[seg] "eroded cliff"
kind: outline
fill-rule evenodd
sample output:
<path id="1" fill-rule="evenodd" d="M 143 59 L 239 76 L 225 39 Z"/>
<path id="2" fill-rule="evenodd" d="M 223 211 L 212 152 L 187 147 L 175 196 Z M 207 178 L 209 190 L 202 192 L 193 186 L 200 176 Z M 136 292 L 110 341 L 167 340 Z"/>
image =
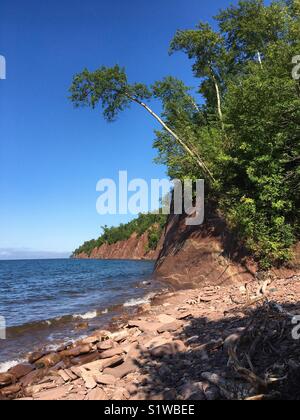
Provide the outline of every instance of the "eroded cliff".
<path id="1" fill-rule="evenodd" d="M 183 216 L 170 216 L 163 239 L 163 245 L 156 262 L 155 273 L 159 278 L 164 278 L 176 288 L 196 288 L 205 285 L 221 285 L 229 283 L 238 283 L 242 285 L 254 279 L 259 279 L 264 274 L 259 271 L 258 266 L 245 249 L 228 229 L 224 220 L 217 212 L 209 211 L 203 226 L 187 226 Z M 279 268 L 273 268 L 272 273 L 279 277 L 288 277 L 300 273 L 300 243 L 294 249 L 294 258 L 287 267 Z"/>
<path id="2" fill-rule="evenodd" d="M 146 232 L 140 236 L 136 233 L 132 234 L 130 238 L 127 240 L 120 241 L 114 244 L 105 244 L 100 247 L 96 248 L 92 251 L 90 255 L 86 253 L 81 253 L 75 256 L 78 259 L 92 259 L 115 260 L 155 260 L 157 259 L 162 248 L 163 242 L 163 236 L 155 250 L 149 249 L 149 245 L 148 232 Z"/>

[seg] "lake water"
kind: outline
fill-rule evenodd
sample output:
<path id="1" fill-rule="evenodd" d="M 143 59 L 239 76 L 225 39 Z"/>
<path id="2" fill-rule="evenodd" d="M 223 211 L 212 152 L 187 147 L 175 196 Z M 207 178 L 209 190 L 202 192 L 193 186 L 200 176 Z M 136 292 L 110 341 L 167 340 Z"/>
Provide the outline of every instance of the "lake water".
<path id="1" fill-rule="evenodd" d="M 45 346 L 54 347 L 63 341 L 73 340 L 92 331 L 108 322 L 114 314 L 118 314 L 122 310 L 129 310 L 140 303 L 146 302 L 160 285 L 155 282 L 149 283 L 153 271 L 154 263 L 149 261 L 115 261 L 93 260 L 44 260 L 0 261 L 0 316 L 5 318 L 7 329 L 7 340 L 0 340 L 0 371 L 4 370 L 11 365 L 22 359 L 28 352 Z"/>

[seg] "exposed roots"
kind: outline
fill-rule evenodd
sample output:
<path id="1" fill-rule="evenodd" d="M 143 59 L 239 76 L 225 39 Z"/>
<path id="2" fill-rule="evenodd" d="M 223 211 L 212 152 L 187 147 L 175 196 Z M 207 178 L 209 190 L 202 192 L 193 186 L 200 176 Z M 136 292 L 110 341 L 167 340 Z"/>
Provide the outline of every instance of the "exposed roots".
<path id="1" fill-rule="evenodd" d="M 250 321 L 248 325 L 241 334 L 234 335 L 225 340 L 225 349 L 228 353 L 229 359 L 228 364 L 238 376 L 251 385 L 253 396 L 247 397 L 246 400 L 252 400 L 273 399 L 283 397 L 281 393 L 282 384 L 287 383 L 291 369 L 300 373 L 300 364 L 298 364 L 299 357 L 298 344 L 292 337 L 292 327 L 291 318 L 294 316 L 276 303 L 265 301 L 263 305 L 254 312 L 250 317 Z M 265 290 L 269 283 L 265 282 L 259 292 L 265 295 Z"/>

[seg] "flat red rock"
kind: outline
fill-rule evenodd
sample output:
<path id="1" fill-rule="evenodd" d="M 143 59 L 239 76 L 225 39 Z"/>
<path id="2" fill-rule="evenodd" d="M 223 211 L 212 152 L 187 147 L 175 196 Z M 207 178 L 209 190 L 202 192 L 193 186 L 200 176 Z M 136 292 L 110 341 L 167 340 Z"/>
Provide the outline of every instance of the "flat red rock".
<path id="1" fill-rule="evenodd" d="M 115 348 L 108 350 L 105 351 L 100 354 L 100 359 L 106 359 L 123 354 L 123 349 L 119 347 L 120 348 Z"/>
<path id="2" fill-rule="evenodd" d="M 8 373 L 13 375 L 16 379 L 19 379 L 25 376 L 34 370 L 34 366 L 33 366 L 29 364 L 20 364 L 15 366 L 8 371 Z"/>
<path id="3" fill-rule="evenodd" d="M 88 395 L 88 399 L 92 401 L 103 401 L 108 400 L 108 398 L 106 394 L 102 389 L 97 387 L 97 388 L 94 389 L 90 391 Z"/>

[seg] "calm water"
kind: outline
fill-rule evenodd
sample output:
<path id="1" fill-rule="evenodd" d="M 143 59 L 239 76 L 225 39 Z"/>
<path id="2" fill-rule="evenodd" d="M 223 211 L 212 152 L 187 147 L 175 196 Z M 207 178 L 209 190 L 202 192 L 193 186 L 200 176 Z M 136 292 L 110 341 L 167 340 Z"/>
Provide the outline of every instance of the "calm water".
<path id="1" fill-rule="evenodd" d="M 145 261 L 111 261 L 89 260 L 35 260 L 33 261 L 0 261 L 0 316 L 5 317 L 7 327 L 7 340 L 0 340 L 0 370 L 4 369 L 3 362 L 18 360 L 30 351 L 45 345 L 55 345 L 63 340 L 74 339 L 104 324 L 114 314 L 122 308 L 130 308 L 143 301 L 158 285 L 150 286 L 148 281 L 153 271 L 153 262 Z"/>

